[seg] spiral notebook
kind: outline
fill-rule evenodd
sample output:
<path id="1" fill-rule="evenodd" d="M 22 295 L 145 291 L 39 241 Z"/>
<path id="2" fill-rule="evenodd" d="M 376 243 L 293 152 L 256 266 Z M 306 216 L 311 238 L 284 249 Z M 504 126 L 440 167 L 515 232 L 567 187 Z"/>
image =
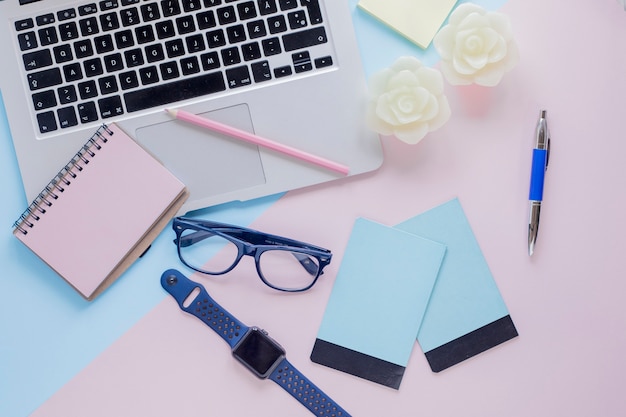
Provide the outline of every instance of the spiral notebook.
<path id="1" fill-rule="evenodd" d="M 34 200 L 15 223 L 13 234 L 54 270 L 87 300 L 92 300 L 110 285 L 136 260 L 144 253 L 186 200 L 188 193 L 186 187 L 171 172 L 116 125 L 102 126 L 95 132 Z"/>

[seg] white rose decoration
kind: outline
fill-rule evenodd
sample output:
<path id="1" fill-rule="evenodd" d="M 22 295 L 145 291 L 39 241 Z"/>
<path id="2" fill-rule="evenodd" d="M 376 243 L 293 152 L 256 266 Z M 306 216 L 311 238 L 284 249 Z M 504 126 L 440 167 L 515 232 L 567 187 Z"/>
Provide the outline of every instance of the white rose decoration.
<path id="1" fill-rule="evenodd" d="M 419 60 L 413 57 L 400 57 L 391 67 L 373 75 L 370 79 L 370 98 L 368 108 L 368 124 L 371 129 L 383 135 L 395 135 L 398 139 L 410 144 L 418 143 L 428 132 L 438 129 L 449 119 L 451 113 L 447 99 L 443 93 L 443 78 L 440 72 L 434 69 L 423 66 Z"/>
<path id="2" fill-rule="evenodd" d="M 511 70 L 519 61 L 518 49 L 513 39 L 511 25 L 506 15 L 496 12 L 488 12 L 481 7 L 471 3 L 465 3 L 458 6 L 449 17 L 449 23 L 440 29 L 433 41 L 434 45 L 442 59 L 441 68 L 444 75 L 450 84 L 457 85 L 466 85 L 474 83 L 484 86 L 494 86 L 498 84 L 505 73 Z"/>

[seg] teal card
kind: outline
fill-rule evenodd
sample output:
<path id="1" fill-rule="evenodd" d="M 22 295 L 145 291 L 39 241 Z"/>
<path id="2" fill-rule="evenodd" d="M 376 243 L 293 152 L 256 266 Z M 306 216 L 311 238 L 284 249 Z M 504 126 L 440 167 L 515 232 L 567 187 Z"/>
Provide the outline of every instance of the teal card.
<path id="1" fill-rule="evenodd" d="M 395 228 L 446 244 L 447 251 L 423 321 L 417 337 L 419 343 L 433 371 L 438 372 L 517 336 L 518 334 L 486 261 L 458 199 L 454 199 L 406 221 Z"/>
<path id="2" fill-rule="evenodd" d="M 356 220 L 341 263 L 322 321 L 311 357 L 312 361 L 394 388 L 398 389 L 413 347 L 446 250 L 445 246 L 422 237 L 360 218 Z"/>

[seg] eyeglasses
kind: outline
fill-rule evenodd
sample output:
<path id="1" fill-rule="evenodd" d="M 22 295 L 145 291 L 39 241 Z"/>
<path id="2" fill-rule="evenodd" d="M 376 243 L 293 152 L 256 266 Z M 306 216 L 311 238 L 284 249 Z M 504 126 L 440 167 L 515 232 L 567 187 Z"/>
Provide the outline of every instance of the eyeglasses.
<path id="1" fill-rule="evenodd" d="M 220 275 L 232 271 L 244 255 L 254 257 L 258 274 L 262 281 L 270 287 L 280 291 L 295 292 L 304 291 L 312 287 L 323 272 L 324 267 L 330 263 L 332 255 L 329 250 L 302 242 L 241 227 L 210 221 L 197 220 L 183 217 L 176 217 L 173 221 L 173 228 L 176 234 L 176 244 L 180 260 L 187 266 L 199 272 L 211 275 Z"/>

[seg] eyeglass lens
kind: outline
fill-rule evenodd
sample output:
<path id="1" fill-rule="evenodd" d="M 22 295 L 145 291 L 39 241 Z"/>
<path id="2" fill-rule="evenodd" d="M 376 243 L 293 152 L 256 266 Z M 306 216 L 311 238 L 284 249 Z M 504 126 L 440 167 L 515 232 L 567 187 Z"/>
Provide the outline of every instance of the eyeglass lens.
<path id="1" fill-rule="evenodd" d="M 286 290 L 294 291 L 308 288 L 317 278 L 319 270 L 319 263 L 316 258 L 295 250 L 273 249 L 264 251 L 259 257 L 258 268 L 263 279 L 271 286 Z M 179 248 L 181 259 L 190 267 L 209 274 L 220 274 L 226 272 L 236 262 L 238 254 L 238 248 L 233 242 L 220 236 L 207 231 L 188 229 L 182 232 Z"/>

